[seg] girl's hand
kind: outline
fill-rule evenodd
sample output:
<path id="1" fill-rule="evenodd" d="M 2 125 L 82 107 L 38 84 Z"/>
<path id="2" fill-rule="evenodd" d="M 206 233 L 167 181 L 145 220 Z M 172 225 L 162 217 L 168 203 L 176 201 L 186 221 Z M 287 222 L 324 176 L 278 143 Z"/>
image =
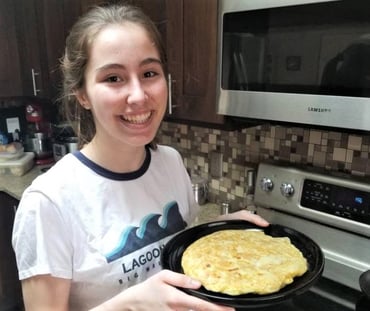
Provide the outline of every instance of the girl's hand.
<path id="1" fill-rule="evenodd" d="M 264 227 L 268 226 L 269 224 L 267 221 L 260 216 L 256 214 L 254 214 L 246 210 L 240 210 L 238 211 L 233 213 L 222 215 L 221 215 L 216 219 L 221 220 L 245 220 L 254 223 L 259 226 Z"/>
<path id="2" fill-rule="evenodd" d="M 217 305 L 187 294 L 176 287 L 196 289 L 201 286 L 200 282 L 196 281 L 185 275 L 167 270 L 163 270 L 139 284 L 129 288 L 102 305 L 103 309 L 97 308 L 93 310 L 112 310 L 148 311 L 235 311 L 233 308 Z"/>

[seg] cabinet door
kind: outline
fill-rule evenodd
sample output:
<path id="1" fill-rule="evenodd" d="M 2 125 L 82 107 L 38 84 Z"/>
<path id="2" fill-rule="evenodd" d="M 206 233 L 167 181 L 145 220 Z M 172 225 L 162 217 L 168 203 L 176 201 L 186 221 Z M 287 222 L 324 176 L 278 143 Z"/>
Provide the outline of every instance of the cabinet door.
<path id="1" fill-rule="evenodd" d="M 19 57 L 16 61 L 19 63 L 22 82 L 22 92 L 19 94 L 14 94 L 12 95 L 25 96 L 34 96 L 38 90 L 37 95 L 46 97 L 48 95 L 44 88 L 49 78 L 42 73 L 47 71 L 45 62 L 40 61 L 45 57 L 44 53 L 45 49 L 43 34 L 41 31 L 42 23 L 40 13 L 37 9 L 37 0 L 15 0 L 15 10 L 17 33 L 17 42 L 19 50 Z"/>
<path id="2" fill-rule="evenodd" d="M 37 19 L 39 20 L 39 33 L 42 33 L 42 39 L 41 46 L 44 47 L 40 52 L 41 61 L 42 63 L 41 67 L 43 90 L 44 94 L 46 94 L 53 100 L 58 96 L 59 89 L 61 85 L 61 73 L 59 69 L 60 60 L 64 53 L 65 41 L 71 27 L 81 13 L 81 2 L 74 0 L 37 0 L 37 7 L 40 14 Z"/>
<path id="3" fill-rule="evenodd" d="M 13 223 L 16 208 L 19 202 L 15 199 L 4 192 L 0 192 L 0 310 L 21 310 L 22 302 L 22 298 L 20 281 L 18 279 L 18 275 L 15 257 L 11 242 Z"/>
<path id="4" fill-rule="evenodd" d="M 20 95 L 22 92 L 22 82 L 20 68 L 18 60 L 19 56 L 17 40 L 17 35 L 15 13 L 15 2 L 12 0 L 0 0 L 0 42 L 1 46 L 0 51 L 0 95 L 5 97 L 9 96 Z"/>
<path id="5" fill-rule="evenodd" d="M 81 13 L 94 4 L 99 4 L 107 2 L 102 0 L 0 0 L 0 40 L 2 47 L 0 51 L 0 97 L 15 96 L 36 96 L 48 98 L 54 100 L 58 95 L 61 79 L 59 67 L 59 61 L 64 52 L 65 40 L 71 27 Z M 164 29 L 165 9 L 165 0 L 138 0 L 132 2 L 142 6 L 145 10 L 162 29 Z M 115 0 L 109 2 L 120 2 Z"/>
<path id="6" fill-rule="evenodd" d="M 19 56 L 14 55 L 11 65 L 21 76 L 22 89 L 10 95 L 15 96 L 34 96 L 45 97 L 53 99 L 58 95 L 58 89 L 60 85 L 59 58 L 63 55 L 65 41 L 69 28 L 80 13 L 80 1 L 64 0 L 14 0 L 14 10 L 17 38 L 16 42 L 19 52 Z"/>
<path id="7" fill-rule="evenodd" d="M 50 83 L 48 57 L 45 33 L 48 29 L 54 32 L 54 38 L 62 41 L 63 39 L 55 26 L 55 22 L 48 24 L 44 22 L 44 13 L 42 0 L 2 0 L 0 3 L 0 30 L 1 44 L 7 48 L 1 48 L 1 54 L 0 67 L 1 71 L 0 76 L 1 83 L 0 90 L 0 96 L 36 96 L 46 97 L 50 95 L 49 90 L 49 81 Z"/>
<path id="8" fill-rule="evenodd" d="M 171 115 L 167 115 L 167 120 L 181 120 L 219 124 L 223 124 L 225 119 L 221 116 L 216 114 L 216 77 L 217 55 L 217 0 L 166 0 L 167 12 L 167 42 L 168 64 L 172 79 L 172 95 L 173 111 Z"/>
<path id="9" fill-rule="evenodd" d="M 164 0 L 133 0 L 132 2 L 137 6 L 141 8 L 153 21 L 156 25 L 163 38 L 165 44 L 166 40 L 166 1 Z"/>

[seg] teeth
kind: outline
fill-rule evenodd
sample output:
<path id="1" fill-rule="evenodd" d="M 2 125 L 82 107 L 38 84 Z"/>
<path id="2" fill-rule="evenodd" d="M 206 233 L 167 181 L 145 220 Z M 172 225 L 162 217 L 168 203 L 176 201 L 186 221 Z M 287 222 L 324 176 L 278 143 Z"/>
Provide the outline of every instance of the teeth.
<path id="1" fill-rule="evenodd" d="M 123 119 L 131 123 L 138 124 L 144 123 L 150 118 L 151 114 L 151 112 L 147 112 L 149 113 L 138 114 L 140 115 L 127 116 L 123 116 Z"/>

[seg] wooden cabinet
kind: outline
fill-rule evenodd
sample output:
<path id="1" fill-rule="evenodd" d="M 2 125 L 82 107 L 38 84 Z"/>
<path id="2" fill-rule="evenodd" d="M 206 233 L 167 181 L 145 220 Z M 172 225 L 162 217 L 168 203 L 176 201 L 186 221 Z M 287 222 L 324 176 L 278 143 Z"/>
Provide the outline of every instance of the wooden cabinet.
<path id="1" fill-rule="evenodd" d="M 131 0 L 130 2 L 140 6 L 154 20 L 163 36 L 167 51 L 169 72 L 172 78 L 172 114 L 166 114 L 166 120 L 202 124 L 225 125 L 224 117 L 216 114 L 216 77 L 217 55 L 217 0 Z M 36 91 L 37 96 L 49 98 L 53 101 L 58 95 L 61 79 L 59 68 L 59 61 L 63 53 L 66 37 L 70 28 L 80 14 L 92 5 L 102 3 L 102 0 L 0 0 L 0 39 L 3 47 L 0 51 L 0 96 L 33 96 Z M 109 0 L 114 3 L 118 0 Z"/>
<path id="2" fill-rule="evenodd" d="M 168 67 L 172 80 L 171 94 L 172 102 L 172 113 L 167 113 L 165 119 L 169 121 L 184 122 L 201 125 L 222 127 L 226 125 L 224 117 L 216 114 L 216 77 L 217 55 L 217 0 L 132 0 L 128 2 L 139 6 L 151 17 L 158 27 L 163 37 L 167 52 Z M 82 0 L 90 3 L 99 3 L 99 0 Z M 110 2 L 117 2 L 117 0 L 110 0 Z"/>
<path id="3" fill-rule="evenodd" d="M 11 242 L 12 233 L 15 211 L 19 201 L 4 192 L 0 192 L 0 310 L 21 310 L 22 302 L 22 298 L 20 281 L 18 279 L 18 275 L 15 257 Z"/>
<path id="4" fill-rule="evenodd" d="M 81 13 L 81 6 L 78 0 L 36 0 L 39 13 L 37 17 L 39 30 L 38 32 L 42 34 L 40 55 L 42 64 L 40 69 L 42 73 L 41 82 L 42 80 L 43 90 L 44 94 L 53 100 L 57 96 L 61 85 L 61 74 L 59 70 L 60 60 L 64 53 L 65 40 L 71 27 Z"/>
<path id="5" fill-rule="evenodd" d="M 19 52 L 19 58 L 14 61 L 18 61 L 22 85 L 21 93 L 15 94 L 9 94 L 12 96 L 34 96 L 34 88 L 40 91 L 36 94 L 41 96 L 44 95 L 44 80 L 46 78 L 43 71 L 46 71 L 46 68 L 43 68 L 41 49 L 45 47 L 42 44 L 42 37 L 39 32 L 37 18 L 38 14 L 35 0 L 15 0 L 15 25 L 17 36 L 17 44 Z"/>
<path id="6" fill-rule="evenodd" d="M 66 35 L 70 27 L 80 13 L 80 1 L 66 0 L 1 0 L 0 5 L 0 37 L 2 48 L 0 52 L 0 96 L 4 97 L 17 96 L 36 96 L 54 99 L 58 94 L 58 89 L 60 85 L 59 60 L 63 53 Z"/>
<path id="7" fill-rule="evenodd" d="M 22 77 L 23 91 L 21 95 L 47 97 L 54 100 L 58 95 L 60 84 L 59 59 L 63 54 L 66 36 L 70 27 L 80 13 L 80 5 L 78 1 L 66 0 L 16 0 L 16 27 L 18 36 L 19 58 L 20 68 Z"/>
<path id="8" fill-rule="evenodd" d="M 167 114 L 166 120 L 183 121 L 194 123 L 205 123 L 217 125 L 224 125 L 224 117 L 216 114 L 216 78 L 217 56 L 217 0 L 166 0 L 167 26 L 167 42 L 168 64 L 169 71 L 172 79 L 172 114 Z"/>
<path id="9" fill-rule="evenodd" d="M 0 42 L 1 46 L 0 51 L 0 96 L 7 96 L 17 94 L 19 95 L 22 91 L 22 83 L 20 67 L 18 62 L 19 56 L 17 40 L 15 14 L 15 2 L 12 0 L 0 0 Z"/>

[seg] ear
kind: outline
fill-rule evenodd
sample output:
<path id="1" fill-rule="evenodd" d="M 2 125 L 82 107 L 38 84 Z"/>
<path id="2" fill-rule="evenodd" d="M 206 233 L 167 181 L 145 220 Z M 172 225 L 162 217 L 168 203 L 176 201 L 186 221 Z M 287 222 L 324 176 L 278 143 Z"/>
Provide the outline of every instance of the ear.
<path id="1" fill-rule="evenodd" d="M 82 89 L 80 89 L 76 91 L 75 94 L 76 97 L 82 107 L 89 110 L 91 107 L 90 108 L 90 103 L 85 91 Z"/>

